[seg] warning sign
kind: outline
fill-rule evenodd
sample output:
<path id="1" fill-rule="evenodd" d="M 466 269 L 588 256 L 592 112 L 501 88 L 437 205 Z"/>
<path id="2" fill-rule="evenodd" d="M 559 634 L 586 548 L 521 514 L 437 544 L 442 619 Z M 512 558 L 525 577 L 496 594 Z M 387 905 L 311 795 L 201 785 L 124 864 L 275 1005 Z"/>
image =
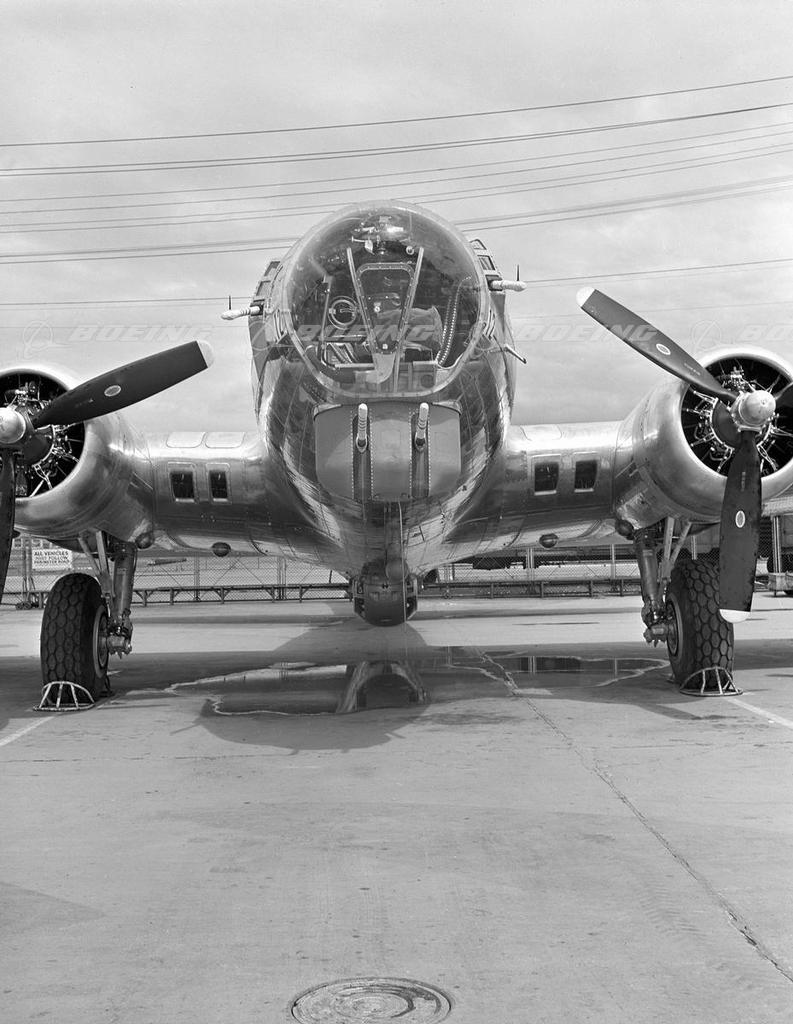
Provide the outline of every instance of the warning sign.
<path id="1" fill-rule="evenodd" d="M 33 548 L 32 553 L 32 567 L 34 571 L 53 572 L 60 572 L 71 569 L 73 564 L 73 554 L 70 550 L 59 548 Z"/>

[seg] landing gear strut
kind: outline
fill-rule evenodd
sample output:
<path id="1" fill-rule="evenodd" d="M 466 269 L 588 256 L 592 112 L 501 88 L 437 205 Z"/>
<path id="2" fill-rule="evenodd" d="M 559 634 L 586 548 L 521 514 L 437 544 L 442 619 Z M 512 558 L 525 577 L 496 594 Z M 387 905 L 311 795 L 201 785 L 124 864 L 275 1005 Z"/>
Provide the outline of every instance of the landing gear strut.
<path id="1" fill-rule="evenodd" d="M 709 557 L 694 560 L 683 547 L 691 524 L 683 523 L 675 537 L 675 521 L 670 518 L 664 524 L 662 537 L 658 528 L 637 531 L 634 538 L 644 603 L 642 617 L 646 626 L 645 639 L 653 645 L 665 640 L 674 678 L 684 692 L 701 694 L 736 692 L 732 684 L 734 649 L 733 625 L 722 618 L 719 612 L 719 576 L 717 564 Z"/>
<path id="2" fill-rule="evenodd" d="M 46 710 L 74 709 L 75 705 L 86 706 L 108 692 L 108 662 L 111 654 L 125 655 L 131 652 L 132 625 L 130 612 L 136 555 L 135 546 L 97 533 L 92 548 L 85 537 L 80 538 L 81 546 L 92 562 L 96 575 L 72 573 L 60 578 L 53 587 L 46 602 L 42 619 L 40 649 L 44 695 L 41 707 Z M 84 704 L 76 695 L 85 693 Z"/>

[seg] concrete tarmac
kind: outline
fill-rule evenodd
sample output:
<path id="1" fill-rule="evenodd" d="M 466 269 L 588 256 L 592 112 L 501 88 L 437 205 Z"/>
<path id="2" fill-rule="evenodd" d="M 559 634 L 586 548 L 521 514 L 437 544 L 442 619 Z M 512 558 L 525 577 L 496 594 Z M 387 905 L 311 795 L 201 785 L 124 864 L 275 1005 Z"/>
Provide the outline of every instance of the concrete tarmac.
<path id="1" fill-rule="evenodd" d="M 287 1024 L 299 994 L 332 982 L 374 979 L 305 998 L 294 1013 L 308 1022 L 576 1024 L 790 1024 L 793 1013 L 793 599 L 758 595 L 754 617 L 737 628 L 737 697 L 691 698 L 671 684 L 664 650 L 643 644 L 637 597 L 582 600 L 426 601 L 406 628 L 376 629 L 353 618 L 347 603 L 192 605 L 136 610 L 133 656 L 114 664 L 113 697 L 79 713 L 37 713 L 39 613 L 0 607 L 0 790 L 4 829 L 0 848 L 2 1021 L 74 1024 Z"/>

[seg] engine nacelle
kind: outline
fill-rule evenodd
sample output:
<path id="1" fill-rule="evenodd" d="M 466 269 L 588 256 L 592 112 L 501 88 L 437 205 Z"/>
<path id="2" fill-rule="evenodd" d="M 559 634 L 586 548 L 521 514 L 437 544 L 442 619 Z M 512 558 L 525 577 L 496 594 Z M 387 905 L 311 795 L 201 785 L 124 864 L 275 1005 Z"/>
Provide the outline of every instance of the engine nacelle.
<path id="1" fill-rule="evenodd" d="M 649 526 L 665 515 L 681 517 L 700 523 L 717 522 L 720 516 L 727 472 L 734 449 L 727 444 L 714 411 L 719 403 L 681 381 L 672 379 L 653 389 L 625 419 L 619 429 L 614 478 L 615 506 L 618 517 L 637 527 Z M 775 354 L 759 350 L 720 349 L 700 360 L 723 385 L 740 389 L 741 382 L 776 394 L 793 379 L 793 369 Z M 793 485 L 793 410 L 783 408 L 757 436 L 761 460 L 763 501 L 776 497 Z"/>
<path id="2" fill-rule="evenodd" d="M 28 442 L 23 452 L 16 504 L 16 528 L 21 532 L 73 545 L 81 532 L 87 528 L 102 529 L 122 540 L 134 541 L 152 536 L 153 476 L 147 448 L 142 437 L 116 412 L 79 425 L 48 428 Z M 36 365 L 0 370 L 0 400 L 12 401 L 14 394 L 27 389 L 30 410 L 35 411 L 80 381 L 69 374 Z"/>

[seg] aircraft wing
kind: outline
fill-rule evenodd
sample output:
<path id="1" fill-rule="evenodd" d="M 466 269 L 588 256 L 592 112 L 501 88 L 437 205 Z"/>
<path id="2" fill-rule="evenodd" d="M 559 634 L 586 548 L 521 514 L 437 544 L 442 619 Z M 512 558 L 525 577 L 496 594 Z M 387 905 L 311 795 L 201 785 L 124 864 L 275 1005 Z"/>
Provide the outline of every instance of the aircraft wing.
<path id="1" fill-rule="evenodd" d="M 508 430 L 503 449 L 492 462 L 484 481 L 450 533 L 450 543 L 467 554 L 482 554 L 537 544 L 544 537 L 551 543 L 600 543 L 614 534 L 613 490 L 619 422 L 513 426 Z"/>
<path id="2" fill-rule="evenodd" d="M 135 543 L 140 548 L 247 553 L 277 552 L 295 558 L 318 556 L 324 544 L 308 505 L 287 481 L 282 464 L 270 456 L 256 432 L 189 431 L 141 436 L 115 413 L 92 421 L 72 437 L 72 448 L 63 459 L 57 490 L 42 486 L 35 473 L 28 474 L 29 496 L 16 498 L 16 525 L 19 530 L 77 549 L 81 533 L 100 529 L 112 536 Z"/>

